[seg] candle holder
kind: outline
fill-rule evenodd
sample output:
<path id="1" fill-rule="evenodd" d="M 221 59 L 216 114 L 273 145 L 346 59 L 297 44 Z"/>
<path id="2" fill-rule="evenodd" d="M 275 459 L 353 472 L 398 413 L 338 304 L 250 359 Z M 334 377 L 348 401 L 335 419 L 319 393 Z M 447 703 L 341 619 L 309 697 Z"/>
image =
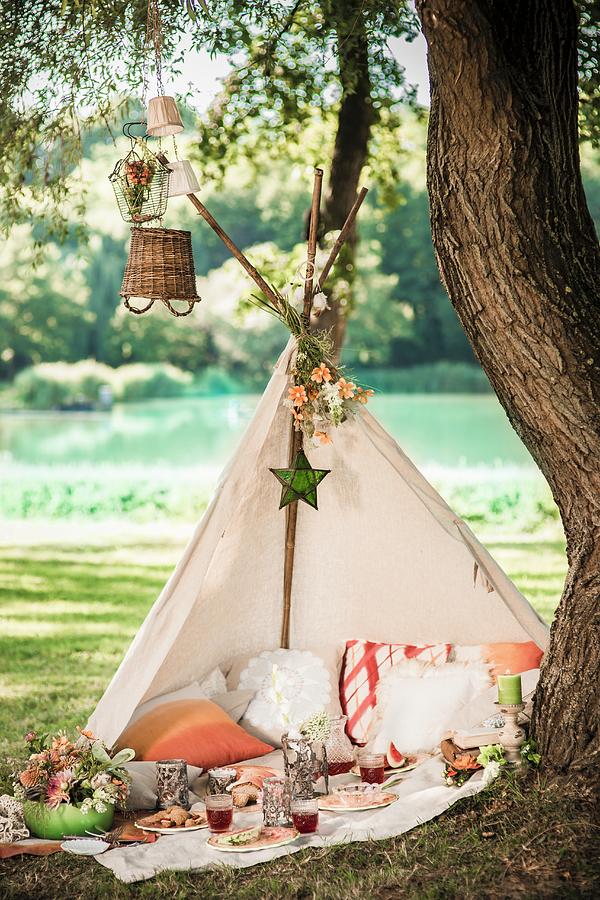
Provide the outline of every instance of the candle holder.
<path id="1" fill-rule="evenodd" d="M 525 707 L 525 703 L 511 704 L 504 704 L 496 701 L 496 705 L 504 717 L 504 725 L 498 728 L 498 740 L 502 745 L 505 751 L 505 755 L 508 762 L 518 766 L 522 765 L 522 759 L 520 753 L 520 748 L 524 741 L 526 736 L 524 730 L 518 722 L 518 717 Z"/>
<path id="2" fill-rule="evenodd" d="M 208 781 L 206 793 L 210 795 L 226 794 L 229 789 L 237 780 L 237 772 L 235 768 L 229 767 L 216 767 L 208 771 Z"/>
<path id="3" fill-rule="evenodd" d="M 291 786 L 288 778 L 283 776 L 274 776 L 263 779 L 262 801 L 263 819 L 265 826 L 272 827 L 286 827 L 292 824 L 290 805 L 291 801 Z"/>
<path id="4" fill-rule="evenodd" d="M 157 805 L 159 809 L 165 809 L 172 805 L 176 805 L 189 810 L 189 799 L 187 769 L 186 761 L 182 759 L 158 760 L 156 766 L 157 790 Z"/>
<path id="5" fill-rule="evenodd" d="M 324 743 L 301 737 L 296 738 L 284 733 L 281 740 L 283 749 L 285 774 L 290 783 L 291 795 L 292 799 L 311 799 L 315 793 L 315 783 L 323 776 L 325 784 L 325 794 L 329 792 L 327 756 Z"/>

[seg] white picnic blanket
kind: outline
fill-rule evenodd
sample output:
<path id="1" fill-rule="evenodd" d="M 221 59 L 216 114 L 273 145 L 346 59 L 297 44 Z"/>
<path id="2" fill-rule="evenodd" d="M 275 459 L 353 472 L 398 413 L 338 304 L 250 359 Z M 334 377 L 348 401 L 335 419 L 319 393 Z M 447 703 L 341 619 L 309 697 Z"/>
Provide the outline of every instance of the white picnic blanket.
<path id="1" fill-rule="evenodd" d="M 318 834 L 301 836 L 292 844 L 277 848 L 250 852 L 220 852 L 207 845 L 208 829 L 185 834 L 162 835 L 155 843 L 117 849 L 95 857 L 98 862 L 111 870 L 123 883 L 147 879 L 164 870 L 198 870 L 217 865 L 226 865 L 234 867 L 249 867 L 310 847 L 322 847 L 349 842 L 388 838 L 408 831 L 440 814 L 460 799 L 477 793 L 483 788 L 480 772 L 459 788 L 445 786 L 442 777 L 444 764 L 441 757 L 435 757 L 407 775 L 402 782 L 389 788 L 401 798 L 386 808 L 371 811 L 335 813 L 320 811 Z M 262 822 L 262 814 L 258 812 L 245 812 L 237 815 L 236 826 L 249 827 Z M 330 780 L 334 786 L 356 780 L 349 776 L 339 776 Z"/>
<path id="2" fill-rule="evenodd" d="M 163 870 L 199 870 L 213 866 L 251 867 L 309 847 L 324 847 L 356 841 L 384 839 L 402 834 L 444 812 L 459 800 L 479 793 L 483 788 L 482 773 L 478 772 L 461 787 L 447 786 L 442 777 L 444 766 L 442 756 L 435 756 L 404 776 L 401 782 L 389 787 L 400 799 L 387 807 L 370 811 L 337 813 L 320 811 L 318 834 L 300 836 L 294 843 L 282 847 L 248 852 L 220 852 L 207 845 L 208 829 L 162 836 L 154 843 L 116 849 L 94 857 L 98 862 L 111 870 L 122 882 L 133 882 L 150 878 Z M 457 727 L 471 727 L 495 711 L 496 687 L 487 691 L 466 707 L 458 718 Z M 248 827 L 262 822 L 262 812 L 243 811 L 236 814 L 234 825 Z M 281 751 L 276 752 L 251 762 L 283 769 L 283 761 Z M 523 674 L 524 693 L 533 690 L 537 681 L 538 670 Z M 330 779 L 332 787 L 357 780 L 350 775 L 343 775 Z"/>

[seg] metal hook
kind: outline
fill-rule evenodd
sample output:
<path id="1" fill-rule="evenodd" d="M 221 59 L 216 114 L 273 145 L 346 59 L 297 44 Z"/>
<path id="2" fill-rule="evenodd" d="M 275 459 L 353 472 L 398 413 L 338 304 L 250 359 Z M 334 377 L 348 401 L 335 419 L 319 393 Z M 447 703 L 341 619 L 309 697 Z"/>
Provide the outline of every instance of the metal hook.
<path id="1" fill-rule="evenodd" d="M 134 141 L 138 137 L 144 137 L 147 135 L 136 136 L 131 133 L 131 128 L 140 125 L 146 127 L 148 123 L 145 121 L 134 121 L 130 122 L 126 122 L 123 126 L 122 130 L 124 135 Z"/>

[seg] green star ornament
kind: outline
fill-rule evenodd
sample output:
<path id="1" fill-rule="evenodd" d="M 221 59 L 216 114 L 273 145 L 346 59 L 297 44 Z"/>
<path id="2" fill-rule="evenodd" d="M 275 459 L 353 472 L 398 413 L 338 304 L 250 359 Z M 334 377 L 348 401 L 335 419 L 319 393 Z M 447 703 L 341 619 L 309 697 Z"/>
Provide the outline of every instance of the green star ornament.
<path id="1" fill-rule="evenodd" d="M 271 468 L 269 469 L 283 486 L 280 504 L 280 509 L 295 501 L 301 500 L 317 510 L 317 486 L 332 470 L 320 469 L 313 469 L 304 453 L 301 449 L 297 454 L 292 467 L 279 469 Z"/>

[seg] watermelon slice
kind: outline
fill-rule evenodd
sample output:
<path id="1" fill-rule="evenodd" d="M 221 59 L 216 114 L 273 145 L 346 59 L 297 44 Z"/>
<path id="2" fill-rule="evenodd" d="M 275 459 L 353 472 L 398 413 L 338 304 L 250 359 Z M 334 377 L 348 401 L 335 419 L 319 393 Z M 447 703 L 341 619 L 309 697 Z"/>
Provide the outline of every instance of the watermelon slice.
<path id="1" fill-rule="evenodd" d="M 387 766 L 391 768 L 400 768 L 405 765 L 407 761 L 406 757 L 396 748 L 393 742 L 390 743 L 386 753 Z"/>

